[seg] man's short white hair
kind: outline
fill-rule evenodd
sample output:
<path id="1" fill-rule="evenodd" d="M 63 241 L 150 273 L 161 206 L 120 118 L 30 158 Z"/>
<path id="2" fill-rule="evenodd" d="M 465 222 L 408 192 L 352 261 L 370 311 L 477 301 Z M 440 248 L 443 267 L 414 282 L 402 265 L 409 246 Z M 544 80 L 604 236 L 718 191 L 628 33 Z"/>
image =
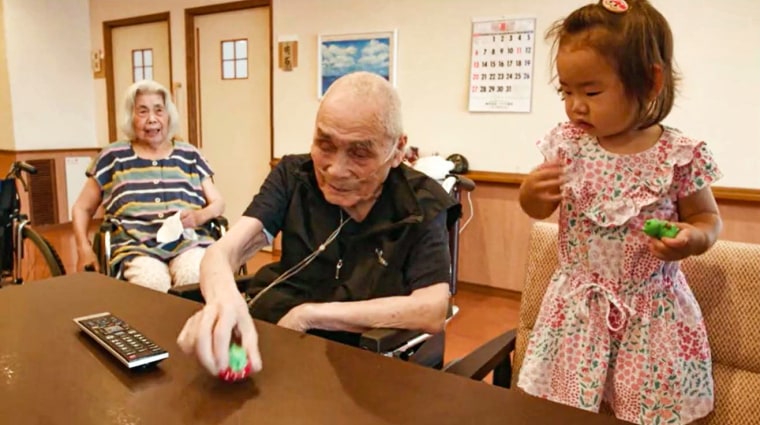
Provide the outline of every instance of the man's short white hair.
<path id="1" fill-rule="evenodd" d="M 328 98 L 331 94 L 341 91 L 349 92 L 353 97 L 377 103 L 380 107 L 374 118 L 375 122 L 383 129 L 389 139 L 394 143 L 404 134 L 401 110 L 401 101 L 397 91 L 390 82 L 377 74 L 364 71 L 359 71 L 344 75 L 335 81 L 328 89 L 322 100 Z"/>
<path id="2" fill-rule="evenodd" d="M 120 127 L 129 140 L 134 140 L 136 136 L 133 126 L 134 109 L 136 97 L 141 94 L 160 94 L 163 98 L 165 109 L 168 114 L 168 120 L 167 139 L 171 140 L 173 136 L 177 133 L 179 125 L 179 114 L 177 109 L 172 100 L 170 92 L 164 86 L 157 82 L 152 80 L 142 80 L 133 84 L 127 89 L 124 100 L 124 108 Z"/>

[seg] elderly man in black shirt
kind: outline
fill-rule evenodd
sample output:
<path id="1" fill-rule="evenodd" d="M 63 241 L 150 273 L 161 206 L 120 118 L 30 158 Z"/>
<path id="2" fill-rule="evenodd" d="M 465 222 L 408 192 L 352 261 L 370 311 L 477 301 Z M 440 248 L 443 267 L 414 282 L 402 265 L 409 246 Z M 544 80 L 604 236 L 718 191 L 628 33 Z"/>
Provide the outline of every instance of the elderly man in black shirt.
<path id="1" fill-rule="evenodd" d="M 459 217 L 459 207 L 436 181 L 402 164 L 407 138 L 403 131 L 398 93 L 386 80 L 374 74 L 362 72 L 345 75 L 332 84 L 319 106 L 310 154 L 285 156 L 270 174 L 242 217 L 223 238 L 209 248 L 201 265 L 201 288 L 207 305 L 188 320 L 177 341 L 187 353 L 195 353 L 209 372 L 216 374 L 228 367 L 228 350 L 233 330 L 238 335 L 255 372 L 261 369 L 261 362 L 253 317 L 299 331 L 309 331 L 346 343 L 356 343 L 360 332 L 381 327 L 422 330 L 431 333 L 442 331 L 449 301 L 450 261 L 447 226 Z M 280 232 L 282 236 L 282 260 L 259 271 L 249 292 L 253 299 L 250 309 L 238 292 L 233 276 L 236 269 Z"/>

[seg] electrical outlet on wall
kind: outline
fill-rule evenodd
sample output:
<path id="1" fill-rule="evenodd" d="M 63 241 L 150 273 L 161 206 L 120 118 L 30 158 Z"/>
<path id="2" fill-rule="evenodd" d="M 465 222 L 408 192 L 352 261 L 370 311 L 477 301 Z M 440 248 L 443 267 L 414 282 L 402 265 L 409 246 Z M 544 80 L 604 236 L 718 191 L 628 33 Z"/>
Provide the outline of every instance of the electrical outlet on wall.
<path id="1" fill-rule="evenodd" d="M 103 64 L 103 50 L 95 50 L 91 52 L 90 61 L 91 59 L 91 66 L 93 73 L 94 78 L 104 78 L 105 76 Z"/>

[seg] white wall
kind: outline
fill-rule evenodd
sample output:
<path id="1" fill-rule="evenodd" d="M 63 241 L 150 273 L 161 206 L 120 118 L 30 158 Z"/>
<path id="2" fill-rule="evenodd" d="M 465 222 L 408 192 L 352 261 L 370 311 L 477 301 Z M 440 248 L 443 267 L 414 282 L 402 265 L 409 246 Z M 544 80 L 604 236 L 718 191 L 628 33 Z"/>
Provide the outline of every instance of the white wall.
<path id="1" fill-rule="evenodd" d="M 7 58 L 5 44 L 5 22 L 3 8 L 3 2 L 0 0 L 0 149 L 10 150 L 14 150 L 13 120 L 7 64 Z M 1 169 L 0 172 L 6 172 Z"/>
<path id="2" fill-rule="evenodd" d="M 273 0 L 273 43 L 281 36 L 296 35 L 299 40 L 299 65 L 292 73 L 274 69 L 274 156 L 308 150 L 316 107 L 316 47 L 318 33 L 330 34 L 398 29 L 398 87 L 403 98 L 406 126 L 412 144 L 427 152 L 460 152 L 469 158 L 473 170 L 527 172 L 539 159 L 532 143 L 565 116 L 549 81 L 549 47 L 539 39 L 536 44 L 533 112 L 526 114 L 467 113 L 471 18 L 506 16 L 535 16 L 541 34 L 551 21 L 564 15 L 587 0 L 543 0 L 539 2 L 512 0 L 384 0 Z M 90 49 L 102 49 L 102 21 L 167 11 L 171 11 L 172 63 L 173 81 L 183 86 L 178 92 L 181 115 L 186 118 L 184 20 L 184 8 L 226 2 L 220 0 L 3 0 L 2 24 L 6 53 L 10 96 L 0 96 L 0 149 L 26 150 L 89 147 L 107 144 L 105 80 L 93 80 L 88 61 Z M 760 62 L 760 2 L 752 0 L 701 1 L 689 0 L 653 0 L 670 21 L 675 35 L 676 58 L 684 77 L 676 107 L 666 123 L 682 128 L 686 133 L 708 141 L 726 175 L 719 185 L 760 188 L 754 163 L 760 156 L 760 83 L 757 79 Z M 0 89 L 4 78 L 0 70 Z"/>
<path id="3" fill-rule="evenodd" d="M 89 59 L 90 45 L 89 22 L 89 4 L 87 0 L 4 0 L 3 11 L 8 72 L 16 150 L 72 149 L 96 146 L 94 94 Z"/>
<path id="4" fill-rule="evenodd" d="M 273 43 L 281 36 L 297 35 L 299 43 L 299 66 L 289 73 L 276 68 L 273 73 L 274 109 L 274 157 L 308 150 L 317 106 L 317 37 L 319 33 L 332 34 L 398 29 L 398 85 L 404 104 L 405 121 L 411 144 L 421 147 L 424 152 L 461 153 L 468 157 L 472 168 L 485 171 L 526 172 L 540 160 L 533 143 L 556 123 L 565 119 L 561 104 L 550 81 L 549 47 L 540 37 L 535 43 L 533 112 L 525 114 L 491 113 L 468 113 L 467 101 L 472 18 L 503 16 L 532 16 L 537 18 L 537 33 L 542 34 L 551 22 L 567 14 L 588 0 L 413 0 L 273 0 Z M 760 156 L 760 83 L 757 78 L 760 67 L 760 50 L 755 46 L 760 38 L 760 2 L 753 0 L 651 0 L 669 20 L 674 31 L 677 61 L 684 76 L 676 107 L 666 123 L 680 128 L 688 134 L 708 141 L 725 173 L 720 186 L 760 188 L 760 179 L 754 171 L 754 163 Z M 180 112 L 186 118 L 185 79 L 184 8 L 226 2 L 222 0 L 90 0 L 92 47 L 102 48 L 102 21 L 171 11 L 172 65 L 173 81 L 183 86 L 178 92 Z M 107 144 L 105 81 L 95 80 L 98 143 Z M 24 0 L 4 0 L 18 4 Z M 181 134 L 187 134 L 185 122 Z"/>
<path id="5" fill-rule="evenodd" d="M 542 35 L 553 21 L 566 15 L 588 0 L 544 0 L 538 1 L 504 0 L 387 0 L 380 2 L 368 0 L 275 0 L 273 6 L 273 43 L 281 36 L 296 35 L 299 41 L 299 67 L 290 72 L 274 69 L 274 156 L 306 151 L 309 146 L 317 104 L 317 35 L 398 29 L 397 85 L 402 97 L 406 128 L 412 145 L 419 146 L 423 152 L 460 153 L 468 158 L 472 169 L 487 171 L 528 172 L 540 159 L 533 143 L 558 122 L 566 119 L 550 78 L 548 43 L 538 37 L 534 56 L 533 109 L 532 113 L 471 113 L 467 111 L 469 68 L 472 18 L 506 16 L 531 16 L 537 18 L 537 34 Z M 718 2 L 703 0 L 652 0 L 653 4 L 669 19 L 674 33 L 677 61 L 684 76 L 677 106 L 665 123 L 681 128 L 687 134 L 707 140 L 725 174 L 720 186 L 760 188 L 760 179 L 754 169 L 760 153 L 760 81 L 757 77 L 760 69 L 760 3 L 755 0 L 729 0 Z"/>
<path id="6" fill-rule="evenodd" d="M 181 120 L 180 135 L 188 135 L 187 120 L 185 42 L 185 32 L 184 9 L 220 3 L 227 3 L 235 0 L 89 0 L 91 19 L 88 23 L 90 30 L 90 38 L 93 49 L 105 50 L 103 44 L 102 22 L 147 15 L 158 13 L 170 12 L 170 32 L 172 75 L 173 85 L 178 86 L 174 90 Z M 100 145 L 105 145 L 111 142 L 108 137 L 107 104 L 105 79 L 98 79 L 94 81 L 97 132 L 97 139 Z M 116 99 L 121 99 L 124 93 L 115 93 Z"/>
<path id="7" fill-rule="evenodd" d="M 547 49 L 540 42 L 536 42 L 534 110 L 533 114 L 468 113 L 467 107 L 472 18 L 501 16 L 506 14 L 539 17 L 539 25 L 546 25 L 546 18 L 555 16 L 557 3 L 571 7 L 584 1 L 572 0 L 531 2 L 512 0 L 416 0 L 412 2 L 401 0 L 378 2 L 367 0 L 330 0 L 318 2 L 307 0 L 276 1 L 273 13 L 275 43 L 278 36 L 293 34 L 299 37 L 299 67 L 290 73 L 275 69 L 274 78 L 275 156 L 308 149 L 318 102 L 315 95 L 317 80 L 317 34 L 336 34 L 398 29 L 397 86 L 402 99 L 405 126 L 411 145 L 418 146 L 424 154 L 437 152 L 445 156 L 454 152 L 465 154 L 474 170 L 526 172 L 538 158 L 529 140 L 534 140 L 551 125 L 562 118 L 557 97 L 550 87 L 542 87 L 541 81 L 548 81 Z"/>
<path id="8" fill-rule="evenodd" d="M 725 175 L 717 186 L 760 188 L 760 176 L 756 165 L 760 157 L 760 37 L 760 2 L 753 0 L 698 1 L 680 0 L 656 0 L 652 2 L 668 18 L 674 34 L 675 54 L 683 78 L 675 108 L 666 122 L 693 136 L 707 141 Z"/>

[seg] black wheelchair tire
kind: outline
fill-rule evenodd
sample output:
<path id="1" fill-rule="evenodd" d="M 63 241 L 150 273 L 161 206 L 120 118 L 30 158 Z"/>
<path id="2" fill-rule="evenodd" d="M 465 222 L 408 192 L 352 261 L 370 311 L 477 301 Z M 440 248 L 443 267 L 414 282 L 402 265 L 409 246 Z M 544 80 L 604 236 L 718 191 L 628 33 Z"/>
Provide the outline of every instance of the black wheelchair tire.
<path id="1" fill-rule="evenodd" d="M 47 265 L 52 277 L 64 275 L 65 273 L 65 268 L 59 255 L 51 243 L 38 233 L 29 227 L 24 227 L 22 231 L 22 238 L 30 240 L 42 255 Z"/>

